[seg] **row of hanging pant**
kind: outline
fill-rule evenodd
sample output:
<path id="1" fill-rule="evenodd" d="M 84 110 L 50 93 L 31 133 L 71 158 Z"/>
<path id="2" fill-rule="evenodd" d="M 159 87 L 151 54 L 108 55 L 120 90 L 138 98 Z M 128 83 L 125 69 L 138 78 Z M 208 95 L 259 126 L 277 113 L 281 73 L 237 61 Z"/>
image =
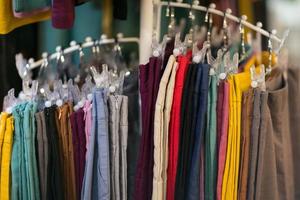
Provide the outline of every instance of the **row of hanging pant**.
<path id="1" fill-rule="evenodd" d="M 0 200 L 11 199 L 53 199 L 57 200 L 62 199 L 127 199 L 127 154 L 128 120 L 128 97 L 123 95 L 108 95 L 105 89 L 94 89 L 92 101 L 86 101 L 84 106 L 76 111 L 73 111 L 72 102 L 66 102 L 61 107 L 53 106 L 38 110 L 37 102 L 31 101 L 25 101 L 15 106 L 11 114 L 1 112 L 0 136 L 1 154 Z"/>
<path id="2" fill-rule="evenodd" d="M 266 81 L 267 91 L 251 87 L 250 65 L 250 59 L 242 65 L 245 71 L 228 76 L 226 80 L 220 80 L 216 74 L 212 73 L 208 64 L 195 64 L 190 62 L 192 54 L 188 53 L 175 58 L 172 54 L 164 66 L 162 57 L 151 57 L 148 64 L 140 65 L 140 86 L 142 117 L 142 134 L 135 181 L 135 199 L 169 199 L 216 199 L 221 200 L 248 199 L 265 200 L 300 199 L 300 174 L 299 170 L 300 164 L 300 139 L 300 107 L 296 100 L 300 98 L 300 68 L 289 68 L 286 72 L 279 67 L 273 69 L 274 74 Z"/>

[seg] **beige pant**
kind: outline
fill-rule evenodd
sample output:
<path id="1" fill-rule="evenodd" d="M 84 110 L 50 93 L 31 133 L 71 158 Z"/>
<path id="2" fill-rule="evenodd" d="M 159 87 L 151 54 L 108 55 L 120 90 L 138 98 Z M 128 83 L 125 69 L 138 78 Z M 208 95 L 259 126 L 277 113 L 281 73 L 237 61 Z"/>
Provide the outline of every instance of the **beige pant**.
<path id="1" fill-rule="evenodd" d="M 154 157 L 153 180 L 153 185 L 152 200 L 160 200 L 165 199 L 166 195 L 167 172 L 168 150 L 168 132 L 171 108 L 172 104 L 173 97 L 173 93 L 175 82 L 177 63 L 175 58 L 172 54 L 169 59 L 169 60 L 160 82 L 158 94 L 156 102 L 154 122 Z"/>

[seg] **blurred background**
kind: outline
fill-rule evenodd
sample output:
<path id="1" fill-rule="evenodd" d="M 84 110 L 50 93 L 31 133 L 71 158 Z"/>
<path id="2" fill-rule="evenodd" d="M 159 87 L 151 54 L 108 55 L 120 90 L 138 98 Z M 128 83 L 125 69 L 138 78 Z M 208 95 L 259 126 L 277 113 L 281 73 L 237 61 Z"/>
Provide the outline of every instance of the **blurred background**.
<path id="1" fill-rule="evenodd" d="M 27 58 L 31 58 L 40 59 L 42 52 L 46 52 L 53 53 L 58 45 L 65 47 L 69 46 L 69 42 L 72 40 L 79 42 L 83 42 L 86 37 L 90 36 L 94 39 L 100 38 L 101 34 L 105 34 L 109 37 L 115 37 L 117 33 L 121 32 L 128 37 L 139 37 L 140 15 L 140 6 L 141 2 L 137 0 L 127 0 L 125 5 L 126 17 L 122 20 L 114 18 L 114 5 L 116 1 L 110 0 L 93 0 L 76 7 L 74 26 L 70 29 L 66 30 L 61 30 L 53 28 L 50 20 L 20 27 L 8 33 L 0 36 L 0 98 L 1 100 L 10 88 L 16 88 L 17 91 L 21 89 L 22 85 L 15 66 L 15 54 L 21 52 Z M 216 3 L 217 9 L 224 10 L 231 7 L 233 14 L 239 16 L 246 14 L 249 21 L 255 24 L 258 21 L 262 21 L 264 29 L 269 30 L 276 27 L 279 37 L 288 27 L 291 31 L 285 46 L 289 49 L 289 63 L 294 64 L 299 63 L 300 25 L 300 0 L 200 0 L 200 5 L 208 6 L 211 3 Z M 127 63 L 134 63 L 133 66 L 139 63 L 130 61 L 130 59 L 138 60 L 138 47 L 130 44 L 123 49 Z M 162 25 L 161 23 L 162 34 L 167 31 L 168 20 L 164 15 L 164 9 L 162 12 Z M 187 10 L 179 9 L 175 11 L 177 19 L 188 16 Z M 204 20 L 203 16 L 197 17 L 196 23 L 202 24 Z M 221 19 L 216 19 L 215 22 L 221 24 Z M 263 46 L 266 50 L 266 40 Z M 183 0 L 188 4 L 190 1 Z"/>

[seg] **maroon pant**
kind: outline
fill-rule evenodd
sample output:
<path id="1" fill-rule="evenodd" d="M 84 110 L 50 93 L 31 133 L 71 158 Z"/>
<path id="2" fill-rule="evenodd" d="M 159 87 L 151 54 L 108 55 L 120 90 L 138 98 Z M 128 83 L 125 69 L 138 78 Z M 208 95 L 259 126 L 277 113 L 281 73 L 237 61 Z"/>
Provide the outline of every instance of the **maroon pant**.
<path id="1" fill-rule="evenodd" d="M 84 174 L 85 166 L 86 145 L 85 128 L 84 117 L 84 113 L 83 109 L 79 109 L 79 110 L 71 114 L 70 118 L 73 138 L 74 157 L 75 169 L 76 190 L 77 199 L 80 199 L 81 195 L 81 191 Z"/>
<path id="2" fill-rule="evenodd" d="M 160 79 L 162 75 L 163 70 L 161 69 L 162 65 L 162 58 L 151 57 L 149 61 L 146 65 L 140 65 L 140 88 L 141 98 L 142 120 L 142 136 L 140 145 L 139 149 L 139 153 L 135 181 L 135 188 L 134 199 L 139 200 L 150 200 L 152 196 L 153 177 L 154 153 L 154 119 L 155 105 L 159 87 Z"/>

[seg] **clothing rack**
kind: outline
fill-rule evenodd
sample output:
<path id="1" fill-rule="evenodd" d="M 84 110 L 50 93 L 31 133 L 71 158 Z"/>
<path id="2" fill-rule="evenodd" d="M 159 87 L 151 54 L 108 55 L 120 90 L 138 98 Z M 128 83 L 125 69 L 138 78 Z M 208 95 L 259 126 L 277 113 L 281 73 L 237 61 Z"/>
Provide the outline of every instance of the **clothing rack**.
<path id="1" fill-rule="evenodd" d="M 242 23 L 245 26 L 269 38 L 273 41 L 279 42 L 279 47 L 281 47 L 285 40 L 288 35 L 288 30 L 281 39 L 277 34 L 275 29 L 270 32 L 262 29 L 262 23 L 258 22 L 256 26 L 252 24 L 231 14 L 230 12 L 226 11 L 224 12 L 216 9 L 216 6 L 213 2 L 208 8 L 200 5 L 184 3 L 180 2 L 172 2 L 156 0 L 153 0 L 153 2 L 149 3 L 150 1 L 146 0 L 142 0 L 141 7 L 141 11 L 146 10 L 147 8 L 147 12 L 141 12 L 141 23 L 140 38 L 143 38 L 140 45 L 141 45 L 140 52 L 141 56 L 140 60 L 146 63 L 151 51 L 151 41 L 152 35 L 155 30 L 158 41 L 160 37 L 161 14 L 162 8 L 167 6 L 171 7 L 191 9 L 203 12 L 207 12 L 213 14 L 224 17 L 226 14 L 226 18 L 238 23 Z M 154 19 L 154 24 L 153 21 L 148 18 L 152 16 Z M 144 47 L 150 47 L 147 49 Z"/>
<path id="2" fill-rule="evenodd" d="M 124 38 L 122 34 L 117 34 L 117 38 L 107 38 L 107 36 L 103 34 L 100 39 L 101 40 L 94 40 L 90 37 L 86 37 L 85 42 L 81 44 L 77 44 L 75 40 L 70 42 L 70 47 L 66 48 L 62 50 L 62 46 L 57 46 L 56 49 L 56 53 L 51 54 L 49 57 L 45 51 L 42 56 L 43 58 L 35 62 L 33 58 L 28 59 L 29 70 L 31 70 L 41 66 L 45 59 L 49 60 L 48 61 L 56 59 L 57 57 L 60 53 L 64 54 L 68 54 L 81 49 L 93 47 L 93 46 L 98 44 L 101 45 L 111 44 L 118 43 L 136 43 L 138 46 L 140 42 L 139 38 L 135 37 L 125 37 Z"/>

